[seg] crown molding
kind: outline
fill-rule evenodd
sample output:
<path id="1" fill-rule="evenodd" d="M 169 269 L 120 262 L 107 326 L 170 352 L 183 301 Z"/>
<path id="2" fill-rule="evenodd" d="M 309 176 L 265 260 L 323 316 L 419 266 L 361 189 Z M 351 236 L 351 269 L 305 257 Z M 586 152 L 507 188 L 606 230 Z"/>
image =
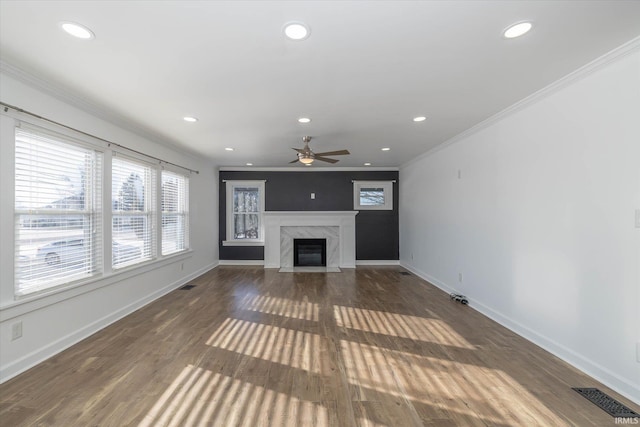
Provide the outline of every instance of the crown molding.
<path id="1" fill-rule="evenodd" d="M 422 154 L 401 165 L 400 170 L 426 158 L 491 126 L 553 94 L 558 92 L 566 87 L 583 79 L 610 64 L 628 55 L 640 50 L 640 36 L 629 41 L 548 85 L 503 110 L 473 126 L 459 134 L 434 147 Z"/>
<path id="2" fill-rule="evenodd" d="M 314 167 L 307 167 L 303 168 L 292 166 L 294 167 L 234 167 L 226 166 L 224 167 L 219 167 L 218 170 L 221 171 L 244 172 L 248 171 L 263 172 L 335 172 L 367 171 L 369 172 L 390 171 L 399 171 L 399 167 Z"/>
<path id="3" fill-rule="evenodd" d="M 98 118 L 108 122 L 120 128 L 133 133 L 141 137 L 173 150 L 179 150 L 180 152 L 195 159 L 202 158 L 202 155 L 194 151 L 182 144 L 159 134 L 151 128 L 141 125 L 114 111 L 100 106 L 78 95 L 71 89 L 59 84 L 55 84 L 49 81 L 4 60 L 0 58 L 0 72 L 48 95 L 60 101 L 70 105 Z"/>

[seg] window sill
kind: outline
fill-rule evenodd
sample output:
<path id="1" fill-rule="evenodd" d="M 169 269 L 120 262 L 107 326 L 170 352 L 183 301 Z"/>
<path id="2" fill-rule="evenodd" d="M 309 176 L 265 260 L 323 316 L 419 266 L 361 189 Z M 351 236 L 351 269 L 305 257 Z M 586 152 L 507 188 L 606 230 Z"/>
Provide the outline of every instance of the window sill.
<path id="1" fill-rule="evenodd" d="M 255 240 L 251 241 L 244 241 L 230 240 L 226 240 L 222 242 L 223 247 L 224 246 L 264 246 L 264 241 L 259 241 Z"/>
<path id="2" fill-rule="evenodd" d="M 393 210 L 393 207 L 389 205 L 359 205 L 361 206 L 356 205 L 355 207 L 354 205 L 354 210 Z"/>
<path id="3" fill-rule="evenodd" d="M 82 280 L 40 291 L 19 296 L 14 296 L 14 301 L 0 306 L 0 322 L 37 310 L 64 300 L 76 297 L 85 293 L 94 291 L 100 288 L 114 284 L 171 264 L 190 258 L 193 253 L 193 249 L 189 249 L 160 258 L 114 270 L 109 274 L 98 275 Z"/>

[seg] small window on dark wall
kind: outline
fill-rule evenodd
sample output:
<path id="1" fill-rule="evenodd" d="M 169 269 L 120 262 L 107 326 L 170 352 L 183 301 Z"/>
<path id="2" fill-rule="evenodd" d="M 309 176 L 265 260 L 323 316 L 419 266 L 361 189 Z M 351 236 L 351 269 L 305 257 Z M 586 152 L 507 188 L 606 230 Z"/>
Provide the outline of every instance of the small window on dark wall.
<path id="1" fill-rule="evenodd" d="M 354 210 L 393 210 L 393 181 L 354 181 Z"/>
<path id="2" fill-rule="evenodd" d="M 222 244 L 226 246 L 245 245 L 264 245 L 262 217 L 264 210 L 264 198 L 265 188 L 264 181 L 226 181 L 227 232 L 226 239 Z"/>

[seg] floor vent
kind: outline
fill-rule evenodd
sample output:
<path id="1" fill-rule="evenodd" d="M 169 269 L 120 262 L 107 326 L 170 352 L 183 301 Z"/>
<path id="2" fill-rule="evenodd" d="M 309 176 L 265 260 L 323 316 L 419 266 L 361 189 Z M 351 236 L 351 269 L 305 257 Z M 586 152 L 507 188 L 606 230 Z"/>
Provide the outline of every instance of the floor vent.
<path id="1" fill-rule="evenodd" d="M 640 417 L 640 415 L 624 405 L 604 393 L 598 389 L 594 388 L 571 388 L 579 393 L 600 408 L 612 416 L 615 417 L 627 418 Z"/>
<path id="2" fill-rule="evenodd" d="M 410 276 L 411 274 L 412 273 L 406 272 L 400 272 L 401 275 Z"/>
<path id="3" fill-rule="evenodd" d="M 178 289 L 182 290 L 189 290 L 193 289 L 196 285 L 185 285 L 182 287 Z"/>

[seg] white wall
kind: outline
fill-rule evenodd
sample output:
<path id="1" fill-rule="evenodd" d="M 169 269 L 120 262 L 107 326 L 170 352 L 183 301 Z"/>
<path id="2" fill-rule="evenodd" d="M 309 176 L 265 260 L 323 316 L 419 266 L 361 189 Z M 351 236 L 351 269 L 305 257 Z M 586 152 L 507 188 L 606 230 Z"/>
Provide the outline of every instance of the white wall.
<path id="1" fill-rule="evenodd" d="M 112 276 L 87 285 L 41 297 L 15 299 L 13 291 L 13 243 L 14 239 L 13 220 L 14 119 L 6 115 L 1 116 L 0 141 L 0 381 L 4 381 L 71 345 L 208 270 L 218 264 L 218 240 L 217 175 L 212 165 L 164 145 L 160 145 L 102 119 L 55 97 L 38 85 L 26 84 L 26 80 L 15 74 L 1 73 L 0 78 L 0 92 L 2 101 L 83 131 L 159 158 L 199 171 L 190 177 L 191 252 Z M 11 342 L 11 326 L 18 322 L 23 323 L 23 337 Z"/>
<path id="2" fill-rule="evenodd" d="M 640 363 L 636 359 L 636 346 L 640 341 L 640 228 L 634 227 L 634 211 L 640 208 L 640 45 L 637 41 L 611 54 L 475 130 L 400 168 L 400 263 L 446 291 L 457 291 L 470 297 L 471 306 L 545 348 L 640 404 Z"/>

